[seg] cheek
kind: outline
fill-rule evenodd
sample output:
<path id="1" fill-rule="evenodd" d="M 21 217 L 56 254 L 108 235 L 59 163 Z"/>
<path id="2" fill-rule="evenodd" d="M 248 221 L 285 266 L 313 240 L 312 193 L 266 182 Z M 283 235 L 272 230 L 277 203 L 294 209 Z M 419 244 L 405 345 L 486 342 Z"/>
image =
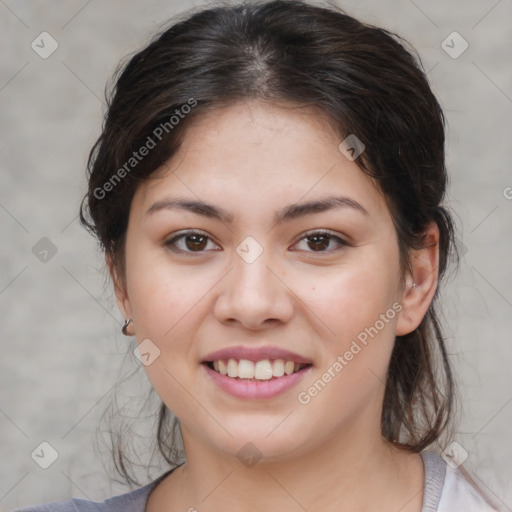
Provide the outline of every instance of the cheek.
<path id="1" fill-rule="evenodd" d="M 197 315 L 202 314 L 204 295 L 209 288 L 206 276 L 200 274 L 198 267 L 185 269 L 168 263 L 160 252 L 143 251 L 142 247 L 132 249 L 126 264 L 128 291 L 138 344 L 148 339 L 158 348 L 154 349 L 158 356 L 150 365 L 145 365 L 145 370 L 153 385 L 163 399 L 164 395 L 176 397 L 172 400 L 179 399 L 183 393 L 180 383 L 185 382 L 187 374 L 196 369 L 198 360 L 197 347 L 193 342 L 197 324 Z M 180 404 L 173 403 L 176 409 L 180 409 Z"/>
<path id="2" fill-rule="evenodd" d="M 197 370 L 198 358 L 196 346 L 193 342 L 198 323 L 197 316 L 204 313 L 202 300 L 209 287 L 205 278 L 192 269 L 183 270 L 176 265 L 172 266 L 158 258 L 134 251 L 127 265 L 128 291 L 136 330 L 136 335 L 139 345 L 148 339 L 156 346 L 157 357 L 149 365 L 144 365 L 144 369 L 153 387 L 164 403 L 179 417 L 196 417 L 201 413 L 185 390 L 191 387 L 190 376 Z"/>
<path id="3" fill-rule="evenodd" d="M 306 392 L 305 401 L 314 396 L 319 411 L 333 400 L 349 411 L 368 402 L 371 396 L 377 396 L 383 391 L 390 357 L 395 338 L 395 327 L 400 306 L 396 301 L 396 284 L 399 273 L 398 263 L 391 256 L 385 257 L 385 252 L 378 253 L 361 251 L 356 262 L 312 276 L 295 280 L 298 294 L 314 314 L 316 325 L 323 325 L 319 338 L 322 342 L 321 350 L 317 351 L 319 358 L 318 373 L 321 380 L 309 396 L 308 387 L 316 383 L 312 381 L 305 384 L 302 390 Z M 323 392 L 323 386 L 330 389 Z"/>
<path id="4" fill-rule="evenodd" d="M 315 284 L 303 282 L 304 292 L 308 284 L 310 299 L 307 304 L 324 325 L 321 350 L 317 351 L 319 362 L 314 376 L 306 380 L 298 391 L 297 400 L 313 417 L 319 417 L 327 411 L 331 411 L 324 428 L 336 429 L 340 422 L 344 422 L 367 409 L 374 421 L 378 424 L 388 365 L 395 338 L 394 330 L 397 316 L 396 305 L 393 301 L 392 282 L 386 273 L 374 274 L 361 271 L 333 273 L 329 279 L 315 280 Z"/>
<path id="5" fill-rule="evenodd" d="M 391 265 L 386 269 L 371 265 L 361 265 L 357 266 L 333 269 L 305 277 L 297 275 L 293 280 L 296 293 L 323 324 L 327 333 L 326 340 L 333 340 L 331 345 L 338 345 L 356 337 L 359 333 L 372 326 L 378 321 L 381 315 L 386 315 L 385 321 L 386 327 L 394 325 L 395 311 L 392 307 L 396 298 L 396 277 Z M 388 331 L 382 327 L 379 321 L 379 330 Z"/>
<path id="6" fill-rule="evenodd" d="M 165 252 L 160 249 L 152 250 L 145 250 L 141 247 L 132 251 L 131 256 L 127 263 L 127 271 L 128 293 L 138 336 L 151 337 L 160 340 L 169 339 L 171 334 L 182 328 L 183 320 L 189 315 L 193 315 L 193 308 L 199 303 L 209 287 L 204 273 L 196 266 L 187 267 L 176 265 L 172 265 L 167 261 Z"/>

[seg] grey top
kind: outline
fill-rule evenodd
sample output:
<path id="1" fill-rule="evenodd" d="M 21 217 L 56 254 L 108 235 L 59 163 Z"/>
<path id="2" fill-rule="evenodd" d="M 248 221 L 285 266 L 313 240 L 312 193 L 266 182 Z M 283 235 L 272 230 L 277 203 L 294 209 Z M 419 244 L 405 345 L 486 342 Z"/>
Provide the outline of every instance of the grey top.
<path id="1" fill-rule="evenodd" d="M 159 482 L 174 470 L 170 470 L 151 483 L 137 490 L 113 497 L 102 502 L 95 502 L 83 499 L 75 498 L 65 502 L 52 503 L 16 509 L 12 512 L 144 512 L 151 491 Z M 425 451 L 421 453 L 425 470 L 425 481 L 423 502 L 421 512 L 438 512 L 438 506 L 445 481 L 446 465 L 443 459 L 433 452 Z"/>

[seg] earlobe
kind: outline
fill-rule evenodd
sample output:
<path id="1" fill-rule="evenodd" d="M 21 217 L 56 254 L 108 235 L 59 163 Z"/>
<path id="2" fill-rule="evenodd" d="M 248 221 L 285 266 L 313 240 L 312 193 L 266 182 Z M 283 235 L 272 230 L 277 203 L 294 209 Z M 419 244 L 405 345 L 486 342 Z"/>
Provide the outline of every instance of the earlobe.
<path id="1" fill-rule="evenodd" d="M 421 249 L 411 251 L 410 256 L 412 273 L 407 276 L 406 283 L 402 295 L 401 303 L 402 307 L 396 325 L 396 335 L 403 336 L 415 330 L 420 324 L 426 314 L 435 295 L 438 283 L 439 243 L 439 230 L 436 222 L 431 222 L 424 232 L 424 245 Z"/>

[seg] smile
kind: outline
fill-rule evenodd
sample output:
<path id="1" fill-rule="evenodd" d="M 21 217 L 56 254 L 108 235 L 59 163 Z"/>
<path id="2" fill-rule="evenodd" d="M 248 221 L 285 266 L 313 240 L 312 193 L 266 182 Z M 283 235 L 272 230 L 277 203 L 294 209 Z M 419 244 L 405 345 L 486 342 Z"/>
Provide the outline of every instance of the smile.
<path id="1" fill-rule="evenodd" d="M 239 399 L 270 399 L 282 394 L 296 386 L 313 367 L 311 363 L 297 363 L 280 359 L 274 360 L 268 359 L 256 361 L 230 359 L 226 360 L 207 361 L 200 365 L 205 371 L 208 379 L 219 389 L 226 394 Z"/>
<path id="2" fill-rule="evenodd" d="M 307 366 L 311 366 L 309 364 L 297 363 L 291 360 L 277 359 L 265 359 L 254 362 L 250 360 L 244 359 L 239 360 L 231 358 L 225 360 L 221 359 L 207 362 L 208 367 L 221 375 L 227 376 L 230 378 L 242 380 L 265 381 L 293 374 L 298 372 Z"/>

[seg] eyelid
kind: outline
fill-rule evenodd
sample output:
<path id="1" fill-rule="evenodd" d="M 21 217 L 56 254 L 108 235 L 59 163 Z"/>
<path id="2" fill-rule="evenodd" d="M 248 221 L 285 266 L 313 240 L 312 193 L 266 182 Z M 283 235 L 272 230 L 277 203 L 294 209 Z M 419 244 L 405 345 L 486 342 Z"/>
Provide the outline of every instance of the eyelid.
<path id="1" fill-rule="evenodd" d="M 327 229 L 314 229 L 300 234 L 292 245 L 293 246 L 313 235 L 322 236 L 327 236 L 338 243 L 339 247 L 335 249 L 326 251 L 304 251 L 310 254 L 326 255 L 337 252 L 343 248 L 350 246 L 350 243 L 341 236 Z M 171 251 L 183 254 L 200 255 L 210 251 L 189 251 L 176 248 L 174 245 L 177 241 L 191 235 L 200 235 L 205 237 L 210 241 L 217 245 L 219 245 L 211 235 L 200 229 L 187 229 L 172 234 L 171 237 L 164 241 L 164 246 L 171 247 Z"/>
<path id="2" fill-rule="evenodd" d="M 189 230 L 184 230 L 174 233 L 163 241 L 163 245 L 170 248 L 174 252 L 185 254 L 198 255 L 208 252 L 209 251 L 187 251 L 180 249 L 176 248 L 174 245 L 177 241 L 191 235 L 200 235 L 205 237 L 216 245 L 220 245 L 215 240 L 210 234 L 200 229 L 187 229 Z"/>
<path id="3" fill-rule="evenodd" d="M 350 246 L 349 242 L 344 238 L 340 235 L 327 229 L 315 229 L 307 231 L 301 234 L 293 244 L 292 247 L 300 242 L 305 239 L 314 235 L 320 236 L 324 235 L 329 236 L 330 240 L 334 240 L 338 243 L 340 247 L 332 250 L 324 251 L 306 251 L 307 253 L 315 255 L 315 253 L 321 255 L 331 254 L 332 253 L 337 252 L 343 248 Z"/>

